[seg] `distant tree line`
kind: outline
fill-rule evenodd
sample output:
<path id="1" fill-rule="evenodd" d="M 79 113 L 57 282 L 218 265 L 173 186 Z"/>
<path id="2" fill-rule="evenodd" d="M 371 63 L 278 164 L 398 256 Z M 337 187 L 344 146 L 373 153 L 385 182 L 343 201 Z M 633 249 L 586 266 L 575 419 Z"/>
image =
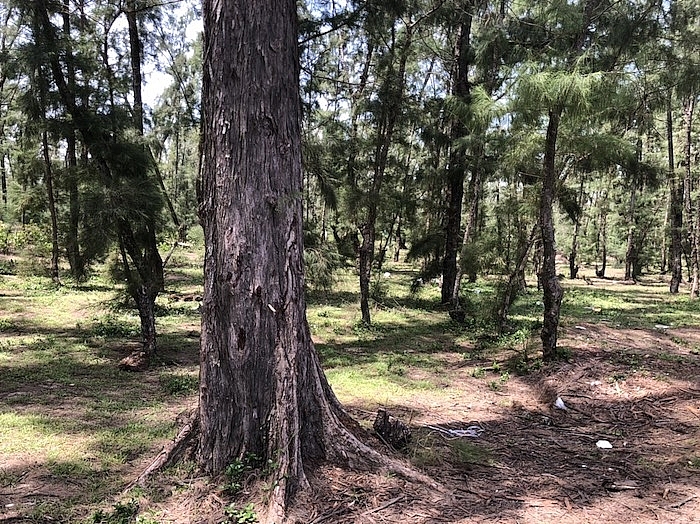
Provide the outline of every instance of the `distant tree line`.
<path id="1" fill-rule="evenodd" d="M 312 0 L 298 4 L 301 71 L 304 231 L 306 271 L 312 285 L 330 286 L 333 272 L 344 258 L 357 268 L 362 321 L 370 325 L 374 285 L 389 260 L 417 262 L 422 280 L 441 276 L 441 297 L 447 313 L 462 322 L 472 313 L 462 295 L 464 284 L 490 275 L 502 279 L 496 325 L 506 327 L 508 311 L 529 274 L 535 274 L 544 299 L 542 339 L 545 359 L 557 358 L 557 332 L 562 290 L 555 260 L 566 260 L 568 278 L 580 278 L 582 265 L 594 267 L 598 278 L 609 276 L 611 264 L 624 266 L 626 280 L 635 280 L 646 271 L 668 273 L 670 293 L 678 293 L 685 281 L 693 298 L 700 293 L 700 203 L 695 105 L 700 87 L 698 14 L 692 2 L 582 0 L 570 2 L 451 0 L 371 0 L 347 2 Z M 175 7 L 151 0 L 34 0 L 4 2 L 0 11 L 0 168 L 3 232 L 38 226 L 44 236 L 50 275 L 56 280 L 84 281 L 95 263 L 115 254 L 115 269 L 139 311 L 147 359 L 156 352 L 155 300 L 163 285 L 163 254 L 198 221 L 197 183 L 200 167 L 200 99 L 203 44 L 187 37 L 187 27 L 199 16 L 195 5 Z M 157 100 L 144 102 L 144 77 L 154 67 L 170 75 Z"/>

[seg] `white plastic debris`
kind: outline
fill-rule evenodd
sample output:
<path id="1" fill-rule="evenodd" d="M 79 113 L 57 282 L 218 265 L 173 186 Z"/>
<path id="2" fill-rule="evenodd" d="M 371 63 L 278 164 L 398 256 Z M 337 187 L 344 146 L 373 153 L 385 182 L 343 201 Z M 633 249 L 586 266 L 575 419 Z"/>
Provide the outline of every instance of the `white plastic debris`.
<path id="1" fill-rule="evenodd" d="M 555 408 L 566 411 L 569 409 L 565 404 L 563 400 L 559 397 L 558 396 L 556 400 L 554 403 Z"/>
<path id="2" fill-rule="evenodd" d="M 479 426 L 475 425 L 470 426 L 465 429 L 457 429 L 443 428 L 439 426 L 435 426 L 429 425 L 428 428 L 435 430 L 449 437 L 454 438 L 468 437 L 469 438 L 476 438 L 480 437 L 484 433 L 484 429 Z"/>
<path id="3" fill-rule="evenodd" d="M 383 275 L 384 278 L 391 278 L 392 274 L 389 272 L 384 272 Z"/>
<path id="4" fill-rule="evenodd" d="M 596 446 L 601 449 L 612 449 L 613 447 L 611 443 L 609 441 L 605 440 L 600 440 L 596 442 Z"/>
<path id="5" fill-rule="evenodd" d="M 586 330 L 586 327 L 577 325 L 576 327 L 575 325 L 575 329 L 580 330 Z"/>

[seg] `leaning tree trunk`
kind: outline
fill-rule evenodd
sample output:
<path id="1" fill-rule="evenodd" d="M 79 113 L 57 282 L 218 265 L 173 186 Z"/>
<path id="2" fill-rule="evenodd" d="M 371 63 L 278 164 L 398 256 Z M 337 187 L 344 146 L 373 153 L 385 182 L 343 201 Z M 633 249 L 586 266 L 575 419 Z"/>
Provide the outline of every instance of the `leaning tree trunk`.
<path id="1" fill-rule="evenodd" d="M 541 338 L 543 345 L 543 359 L 547 361 L 555 360 L 557 356 L 557 348 L 558 328 L 561 303 L 563 296 L 563 291 L 556 273 L 556 261 L 555 232 L 553 214 L 553 208 L 556 180 L 555 164 L 556 146 L 560 119 L 563 110 L 560 106 L 549 111 L 549 119 L 546 137 L 542 187 L 540 203 L 540 222 L 542 242 L 543 259 L 541 277 L 543 292 L 544 314 Z"/>
<path id="2" fill-rule="evenodd" d="M 302 186 L 296 4 L 293 0 L 283 2 L 234 0 L 222 4 L 214 0 L 204 0 L 203 155 L 200 214 L 205 234 L 204 290 L 202 317 L 198 462 L 205 472 L 218 475 L 233 461 L 250 454 L 275 464 L 266 522 L 285 523 L 287 506 L 296 492 L 308 486 L 305 467 L 325 460 L 352 466 L 386 463 L 386 459 L 359 441 L 344 425 L 349 422 L 323 374 L 310 335 L 305 309 L 302 246 Z"/>

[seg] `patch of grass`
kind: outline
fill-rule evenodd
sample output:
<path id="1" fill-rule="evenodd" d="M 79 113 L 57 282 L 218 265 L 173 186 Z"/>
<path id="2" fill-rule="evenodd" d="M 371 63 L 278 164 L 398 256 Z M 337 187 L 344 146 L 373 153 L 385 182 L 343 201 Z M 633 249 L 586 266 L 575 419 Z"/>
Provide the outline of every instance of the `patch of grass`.
<path id="1" fill-rule="evenodd" d="M 52 476 L 68 479 L 88 478 L 94 476 L 97 472 L 84 460 L 75 460 L 59 461 L 54 459 L 47 462 L 46 466 Z"/>
<path id="2" fill-rule="evenodd" d="M 159 382 L 162 389 L 169 395 L 189 395 L 197 392 L 199 385 L 199 377 L 196 375 L 176 372 L 174 373 L 161 373 L 159 376 Z"/>
<path id="3" fill-rule="evenodd" d="M 686 358 L 682 355 L 674 354 L 669 353 L 664 351 L 657 354 L 656 356 L 659 360 L 667 362 L 672 362 L 681 363 L 685 362 Z"/>
<path id="4" fill-rule="evenodd" d="M 171 438 L 174 431 L 172 422 L 150 423 L 143 421 L 129 423 L 118 427 L 105 428 L 95 435 L 95 447 L 105 467 L 112 467 L 135 459 L 151 449 L 154 440 Z"/>
<path id="5" fill-rule="evenodd" d="M 19 482 L 22 477 L 22 473 L 8 469 L 0 468 L 0 487 L 4 488 L 11 487 L 15 485 Z"/>
<path id="6" fill-rule="evenodd" d="M 93 319 L 90 327 L 90 331 L 93 336 L 103 338 L 128 338 L 140 335 L 140 328 L 137 321 L 125 320 L 113 314 L 107 314 L 100 318 Z"/>
<path id="7" fill-rule="evenodd" d="M 0 320 L 0 332 L 4 333 L 7 332 L 14 332 L 18 331 L 17 325 L 12 319 L 2 318 Z"/>
<path id="8" fill-rule="evenodd" d="M 490 463 L 490 456 L 489 452 L 476 444 L 464 439 L 456 439 L 450 441 L 449 444 L 452 457 L 454 463 L 463 465 L 486 464 Z"/>
<path id="9" fill-rule="evenodd" d="M 690 469 L 696 470 L 700 470 L 700 456 L 693 456 L 688 458 L 687 463 L 687 464 Z"/>

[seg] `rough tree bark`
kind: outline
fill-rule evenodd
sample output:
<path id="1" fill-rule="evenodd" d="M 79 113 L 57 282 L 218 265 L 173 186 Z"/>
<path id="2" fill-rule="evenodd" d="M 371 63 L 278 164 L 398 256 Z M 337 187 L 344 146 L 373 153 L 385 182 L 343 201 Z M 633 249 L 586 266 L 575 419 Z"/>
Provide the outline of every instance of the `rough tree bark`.
<path id="1" fill-rule="evenodd" d="M 447 203 L 445 233 L 445 254 L 443 260 L 443 278 L 441 290 L 442 303 L 449 303 L 453 309 L 458 309 L 458 295 L 454 295 L 458 273 L 457 254 L 459 249 L 465 176 L 467 169 L 467 156 L 464 146 L 458 145 L 458 141 L 466 136 L 467 130 L 463 115 L 454 116 L 450 132 L 451 145 L 447 169 Z M 457 12 L 459 19 L 458 34 L 454 52 L 455 61 L 452 94 L 459 104 L 470 104 L 471 88 L 468 75 L 473 56 L 471 48 L 471 33 L 473 0 L 462 3 Z"/>
<path id="2" fill-rule="evenodd" d="M 205 472 L 216 475 L 232 462 L 250 453 L 276 464 L 265 522 L 285 523 L 288 505 L 294 494 L 308 486 L 305 468 L 324 460 L 352 467 L 388 465 L 387 459 L 358 440 L 346 426 L 351 422 L 336 399 L 320 367 L 306 319 L 302 260 L 302 186 L 296 7 L 294 0 L 228 1 L 204 0 L 203 155 L 200 214 L 205 233 L 204 293 L 202 318 L 198 462 Z M 406 469 L 394 463 L 394 471 Z"/>
<path id="3" fill-rule="evenodd" d="M 549 111 L 549 119 L 546 136 L 542 188 L 540 200 L 540 211 L 539 218 L 541 230 L 543 257 L 541 276 L 543 291 L 544 314 L 541 338 L 543 345 L 543 357 L 546 362 L 557 358 L 557 342 L 560 307 L 563 296 L 563 291 L 556 273 L 556 261 L 555 234 L 553 216 L 553 206 L 557 176 L 555 166 L 556 146 L 560 119 L 563 110 L 560 106 Z"/>

